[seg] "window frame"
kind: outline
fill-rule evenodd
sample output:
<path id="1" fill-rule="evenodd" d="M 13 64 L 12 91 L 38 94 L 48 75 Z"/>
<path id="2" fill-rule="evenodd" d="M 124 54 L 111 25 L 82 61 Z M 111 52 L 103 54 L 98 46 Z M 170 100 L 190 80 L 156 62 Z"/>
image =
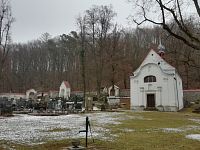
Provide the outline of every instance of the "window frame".
<path id="1" fill-rule="evenodd" d="M 152 75 L 148 75 L 150 76 L 145 76 L 144 79 L 144 83 L 149 83 L 156 82 L 156 77 Z"/>

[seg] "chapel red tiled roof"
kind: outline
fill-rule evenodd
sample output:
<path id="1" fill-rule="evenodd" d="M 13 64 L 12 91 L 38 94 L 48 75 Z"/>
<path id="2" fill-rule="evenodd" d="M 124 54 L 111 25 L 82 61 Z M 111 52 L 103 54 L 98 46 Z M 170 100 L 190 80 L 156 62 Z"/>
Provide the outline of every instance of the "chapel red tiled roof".
<path id="1" fill-rule="evenodd" d="M 70 85 L 68 81 L 63 81 L 65 86 L 68 88 L 70 88 Z"/>

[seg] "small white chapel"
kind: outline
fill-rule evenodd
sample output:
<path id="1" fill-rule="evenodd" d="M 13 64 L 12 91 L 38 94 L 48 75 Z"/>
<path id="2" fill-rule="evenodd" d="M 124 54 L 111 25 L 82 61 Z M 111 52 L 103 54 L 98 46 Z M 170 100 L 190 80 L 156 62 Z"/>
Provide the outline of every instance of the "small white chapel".
<path id="1" fill-rule="evenodd" d="M 156 109 L 160 111 L 177 111 L 183 108 L 183 97 L 182 80 L 176 69 L 165 61 L 164 57 L 165 55 L 165 47 L 160 43 L 158 47 L 158 52 L 157 52 L 153 49 L 151 49 L 142 63 L 137 70 L 134 71 L 132 76 L 130 76 L 130 86 L 131 106 L 131 110 L 152 110 Z"/>
<path id="2" fill-rule="evenodd" d="M 67 99 L 68 100 L 70 96 L 71 90 L 70 85 L 68 81 L 63 81 L 60 86 L 59 93 L 59 97 L 62 97 Z"/>

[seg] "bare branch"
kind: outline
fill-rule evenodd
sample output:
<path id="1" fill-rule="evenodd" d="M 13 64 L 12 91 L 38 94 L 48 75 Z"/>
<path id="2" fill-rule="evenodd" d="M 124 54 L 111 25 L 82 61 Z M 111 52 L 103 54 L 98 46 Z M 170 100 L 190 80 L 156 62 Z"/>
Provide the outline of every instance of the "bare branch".
<path id="1" fill-rule="evenodd" d="M 198 3 L 198 0 L 193 0 L 194 3 L 198 14 L 200 18 L 200 7 Z"/>
<path id="2" fill-rule="evenodd" d="M 163 24 L 163 29 L 167 30 L 171 35 L 178 39 L 182 41 L 187 45 L 197 50 L 200 50 L 200 46 L 194 44 L 190 42 L 183 37 L 178 35 L 178 34 L 175 33 L 171 30 L 170 29 L 168 26 Z"/>
<path id="3" fill-rule="evenodd" d="M 176 0 L 178 12 L 178 17 L 174 9 L 171 8 L 167 5 L 174 1 L 170 0 L 164 3 L 162 0 L 155 0 L 155 4 L 156 2 L 159 6 L 161 11 L 160 12 L 162 16 L 162 18 L 161 22 L 158 22 L 153 19 L 148 18 L 146 13 L 148 12 L 146 8 L 145 7 L 145 3 L 149 4 L 154 1 L 146 2 L 145 0 L 142 5 L 142 6 L 136 2 L 136 6 L 139 7 L 142 13 L 144 19 L 143 20 L 139 22 L 138 20 L 134 19 L 133 18 L 133 22 L 137 24 L 138 26 L 144 23 L 145 22 L 149 22 L 158 25 L 162 26 L 164 30 L 165 29 L 170 34 L 176 38 L 182 41 L 187 45 L 197 50 L 200 50 L 200 40 L 198 36 L 196 36 L 196 34 L 191 32 L 186 25 L 185 21 L 182 15 L 180 4 L 179 0 Z M 181 33 L 177 32 L 174 32 L 173 29 L 171 29 L 169 24 L 167 23 L 166 22 L 166 15 L 168 12 L 171 16 L 172 14 L 172 19 L 173 19 L 175 23 L 178 27 L 180 29 Z M 196 5 L 197 11 L 199 10 L 199 6 L 197 0 L 192 0 L 194 1 Z M 183 35 L 180 34 L 183 33 Z"/>
<path id="4" fill-rule="evenodd" d="M 162 15 L 163 24 L 166 24 L 165 19 L 165 15 L 163 7 L 162 8 L 163 5 L 161 0 L 159 0 L 159 4 L 161 9 Z"/>
<path id="5" fill-rule="evenodd" d="M 190 31 L 183 27 L 179 21 L 174 11 L 174 10 L 171 9 L 167 7 L 161 3 L 158 3 L 161 5 L 159 6 L 166 10 L 170 12 L 171 13 L 179 28 L 188 36 L 192 39 L 198 42 L 200 42 L 200 40 L 196 37 L 193 36 L 191 32 L 190 34 Z M 160 1 L 162 0 L 158 0 Z"/>
<path id="6" fill-rule="evenodd" d="M 181 10 L 179 0 L 175 0 L 177 1 L 178 10 L 181 21 L 181 22 L 184 27 L 185 28 L 186 28 L 184 24 L 184 23 Z"/>
<path id="7" fill-rule="evenodd" d="M 148 18 L 147 19 L 145 8 L 143 6 L 139 5 L 138 6 L 142 9 L 144 20 L 140 21 L 142 22 L 137 22 L 137 20 L 135 19 L 132 20 L 138 25 L 140 25 L 147 21 L 153 23 L 153 24 L 162 25 L 162 23 L 160 22 L 156 22 Z"/>

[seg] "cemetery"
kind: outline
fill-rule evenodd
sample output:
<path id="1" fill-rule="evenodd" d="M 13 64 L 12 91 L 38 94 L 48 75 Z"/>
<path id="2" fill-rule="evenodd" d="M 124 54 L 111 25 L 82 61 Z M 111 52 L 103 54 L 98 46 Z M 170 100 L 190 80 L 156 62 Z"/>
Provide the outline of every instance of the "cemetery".
<path id="1" fill-rule="evenodd" d="M 4 107 L 9 108 L 11 114 L 26 114 L 40 116 L 52 116 L 65 115 L 73 113 L 77 113 L 84 112 L 86 108 L 85 107 L 85 102 L 83 100 L 83 91 L 71 91 L 70 85 L 67 81 L 63 81 L 60 86 L 59 91 L 53 90 L 55 91 L 43 92 L 37 92 L 36 90 L 32 89 L 26 91 L 26 94 L 20 93 L 0 93 L 0 104 L 2 104 L 1 109 Z M 110 88 L 105 88 L 102 90 L 101 97 L 99 101 L 97 101 L 97 97 L 96 92 L 92 93 L 86 93 L 87 108 L 90 111 L 110 110 L 119 108 L 124 109 L 129 109 L 130 105 L 129 98 L 130 100 L 129 92 L 122 90 L 120 91 L 118 87 L 113 94 L 111 92 L 112 86 L 108 87 Z M 2 114 L 3 115 L 3 110 Z"/>
<path id="2" fill-rule="evenodd" d="M 40 1 L 28 0 L 0 0 L 0 150 L 200 150 L 200 35 L 200 0 L 194 0 L 144 0 L 113 0 L 99 1 L 84 0 L 68 1 L 44 0 Z"/>
<path id="3" fill-rule="evenodd" d="M 160 53 L 157 53 L 152 48 L 143 62 L 130 78 L 131 85 L 129 89 L 121 89 L 116 85 L 112 85 L 103 87 L 99 97 L 97 97 L 97 92 L 92 92 L 72 91 L 68 81 L 62 81 L 58 91 L 52 90 L 47 92 L 30 89 L 24 93 L 0 93 L 0 112 L 1 116 L 0 121 L 0 148 L 7 149 L 28 149 L 58 149 L 69 150 L 100 149 L 98 150 L 113 149 L 117 150 L 126 149 L 147 149 L 151 150 L 158 149 L 194 149 L 199 147 L 200 137 L 200 116 L 199 118 L 200 107 L 199 90 L 183 90 L 182 85 L 182 81 L 180 77 L 176 72 L 175 68 L 169 65 L 164 59 L 164 47 L 161 45 Z"/>

